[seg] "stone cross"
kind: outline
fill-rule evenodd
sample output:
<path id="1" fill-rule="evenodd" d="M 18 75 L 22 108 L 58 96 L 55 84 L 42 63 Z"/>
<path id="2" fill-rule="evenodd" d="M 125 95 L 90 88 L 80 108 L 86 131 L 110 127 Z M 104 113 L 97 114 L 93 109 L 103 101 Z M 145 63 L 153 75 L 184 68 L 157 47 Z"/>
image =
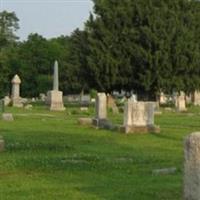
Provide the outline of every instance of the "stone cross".
<path id="1" fill-rule="evenodd" d="M 188 136 L 185 141 L 185 150 L 184 148 L 185 154 L 184 173 L 184 200 L 199 200 L 200 198 L 200 132 L 195 132 Z"/>
<path id="2" fill-rule="evenodd" d="M 54 64 L 54 70 L 53 85 L 53 90 L 58 91 L 59 89 L 59 77 L 58 64 L 57 59 Z"/>

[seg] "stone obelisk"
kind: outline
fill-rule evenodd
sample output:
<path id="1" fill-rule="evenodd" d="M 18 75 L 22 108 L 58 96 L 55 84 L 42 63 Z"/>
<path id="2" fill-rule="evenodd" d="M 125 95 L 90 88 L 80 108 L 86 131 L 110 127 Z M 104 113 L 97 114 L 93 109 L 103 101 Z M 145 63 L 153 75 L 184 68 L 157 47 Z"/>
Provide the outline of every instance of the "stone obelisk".
<path id="1" fill-rule="evenodd" d="M 12 96 L 11 94 L 12 105 L 15 107 L 22 107 L 23 105 L 21 101 L 20 92 L 20 88 L 21 80 L 17 74 L 13 77 L 13 78 L 11 82 L 12 84 Z"/>
<path id="2" fill-rule="evenodd" d="M 58 68 L 58 63 L 59 62 L 55 61 L 54 66 L 54 71 L 53 86 L 53 90 L 55 91 L 59 91 L 59 77 L 58 73 L 59 75 Z"/>
<path id="3" fill-rule="evenodd" d="M 55 61 L 54 66 L 53 84 L 53 90 L 49 91 L 48 90 L 47 97 L 47 104 L 51 105 L 50 106 L 50 110 L 55 111 L 61 111 L 65 110 L 65 108 L 63 104 L 63 92 L 61 91 L 59 91 L 59 78 L 58 63 L 59 62 Z"/>

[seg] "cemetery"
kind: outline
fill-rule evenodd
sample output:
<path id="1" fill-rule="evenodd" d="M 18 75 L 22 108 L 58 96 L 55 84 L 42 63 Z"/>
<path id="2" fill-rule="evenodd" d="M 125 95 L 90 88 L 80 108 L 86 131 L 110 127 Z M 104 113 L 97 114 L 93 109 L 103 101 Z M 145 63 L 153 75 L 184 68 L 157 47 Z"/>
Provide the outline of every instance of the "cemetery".
<path id="1" fill-rule="evenodd" d="M 200 200 L 200 36 L 200 0 L 192 0 L 157 1 L 149 0 L 131 0 L 115 1 L 111 0 L 73 1 L 53 1 L 45 2 L 33 0 L 28 3 L 24 1 L 0 0 L 0 200 L 187 200 Z M 81 23 L 67 33 L 64 31 L 71 23 L 80 21 L 79 16 L 86 5 L 91 7 L 86 11 L 87 16 Z M 23 31 L 29 29 L 26 38 L 18 36 L 20 25 Z M 54 30 L 56 35 L 39 35 L 43 29 L 49 33 Z M 63 31 L 60 25 L 66 20 Z M 33 18 L 36 23 L 34 28 Z M 44 23 L 39 27 L 40 22 Z"/>
<path id="2" fill-rule="evenodd" d="M 66 110 L 52 111 L 47 103 L 39 99 L 31 103 L 32 109 L 26 109 L 25 107 L 7 106 L 1 106 L 2 120 L 0 120 L 1 134 L 0 144 L 1 178 L 1 197 L 7 199 L 21 199 L 33 196 L 39 199 L 45 198 L 50 199 L 53 197 L 61 199 L 127 199 L 131 198 L 142 199 L 182 199 L 184 187 L 189 200 L 191 193 L 199 199 L 199 179 L 197 175 L 199 172 L 199 164 L 198 151 L 194 150 L 199 148 L 199 137 L 198 133 L 193 134 L 187 143 L 184 150 L 184 141 L 187 135 L 200 129 L 199 117 L 200 115 L 200 107 L 191 104 L 184 112 L 177 111 L 175 107 L 168 111 L 163 107 L 159 107 L 163 114 L 153 116 L 154 107 L 152 102 L 146 104 L 133 101 L 130 99 L 124 103 L 124 112 L 114 113 L 108 106 L 105 93 L 99 93 L 97 97 L 96 103 L 88 102 L 87 110 L 81 110 L 81 102 L 71 105 L 68 100 L 64 102 Z M 146 131 L 142 119 L 143 109 L 150 109 L 147 113 L 147 124 L 155 124 L 159 126 L 159 133 L 153 129 Z M 126 131 L 121 131 L 118 129 L 110 129 L 102 125 L 108 121 L 113 124 L 125 125 Z M 129 129 L 129 124 L 133 124 L 131 120 L 136 124 L 136 130 Z M 78 119 L 86 119 L 87 123 L 79 124 Z M 184 151 L 187 157 L 184 165 Z M 184 173 L 185 172 L 186 180 L 184 185 Z M 139 115 L 138 122 L 135 115 Z M 52 188 L 57 192 L 49 190 Z M 26 193 L 21 194 L 20 190 Z M 198 168 L 194 168 L 196 164 Z"/>

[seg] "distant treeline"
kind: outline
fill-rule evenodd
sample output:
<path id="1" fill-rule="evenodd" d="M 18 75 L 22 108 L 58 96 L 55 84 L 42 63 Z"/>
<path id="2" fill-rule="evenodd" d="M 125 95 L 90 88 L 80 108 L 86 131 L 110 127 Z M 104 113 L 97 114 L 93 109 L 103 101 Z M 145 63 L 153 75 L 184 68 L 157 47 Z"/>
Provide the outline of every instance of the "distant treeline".
<path id="1" fill-rule="evenodd" d="M 196 0 L 127 0 L 121 1 L 117 0 L 93 0 L 94 4 L 94 10 L 85 24 L 84 30 L 76 30 L 69 36 L 62 36 L 48 40 L 36 33 L 29 35 L 27 41 L 19 42 L 14 32 L 19 28 L 16 14 L 5 11 L 0 12 L 0 96 L 6 95 L 10 90 L 10 81 L 14 74 L 18 73 L 22 80 L 22 92 L 23 96 L 36 96 L 52 88 L 52 82 L 53 64 L 55 59 L 59 61 L 60 81 L 60 88 L 65 94 L 72 93 L 80 93 L 82 90 L 87 91 L 94 89 L 101 91 L 109 92 L 122 89 L 128 91 L 133 90 L 138 94 L 144 94 L 150 99 L 154 98 L 161 91 L 165 92 L 180 91 L 182 90 L 188 93 L 200 88 L 200 3 Z"/>

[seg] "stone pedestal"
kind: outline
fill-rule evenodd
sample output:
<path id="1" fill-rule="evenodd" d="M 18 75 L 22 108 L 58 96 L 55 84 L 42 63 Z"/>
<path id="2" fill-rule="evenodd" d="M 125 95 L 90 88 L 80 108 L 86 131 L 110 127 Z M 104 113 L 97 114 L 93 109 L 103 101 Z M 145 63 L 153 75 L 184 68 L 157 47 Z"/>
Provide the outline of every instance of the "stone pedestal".
<path id="1" fill-rule="evenodd" d="M 123 128 L 122 130 L 126 133 L 132 133 L 137 132 L 141 133 L 152 132 L 159 132 L 159 127 L 155 126 L 154 123 L 154 108 L 155 106 L 153 102 L 135 102 L 131 100 L 128 100 L 125 105 L 124 118 L 124 123 Z"/>
<path id="2" fill-rule="evenodd" d="M 47 104 L 50 105 L 50 110 L 55 111 L 64 111 L 65 109 L 64 105 L 63 104 L 63 93 L 61 91 L 51 90 L 53 91 L 49 91 L 47 94 Z"/>
<path id="3" fill-rule="evenodd" d="M 185 154 L 184 173 L 184 200 L 199 200 L 200 198 L 200 132 L 195 132 L 197 133 L 193 133 L 186 139 L 185 144 Z"/>

